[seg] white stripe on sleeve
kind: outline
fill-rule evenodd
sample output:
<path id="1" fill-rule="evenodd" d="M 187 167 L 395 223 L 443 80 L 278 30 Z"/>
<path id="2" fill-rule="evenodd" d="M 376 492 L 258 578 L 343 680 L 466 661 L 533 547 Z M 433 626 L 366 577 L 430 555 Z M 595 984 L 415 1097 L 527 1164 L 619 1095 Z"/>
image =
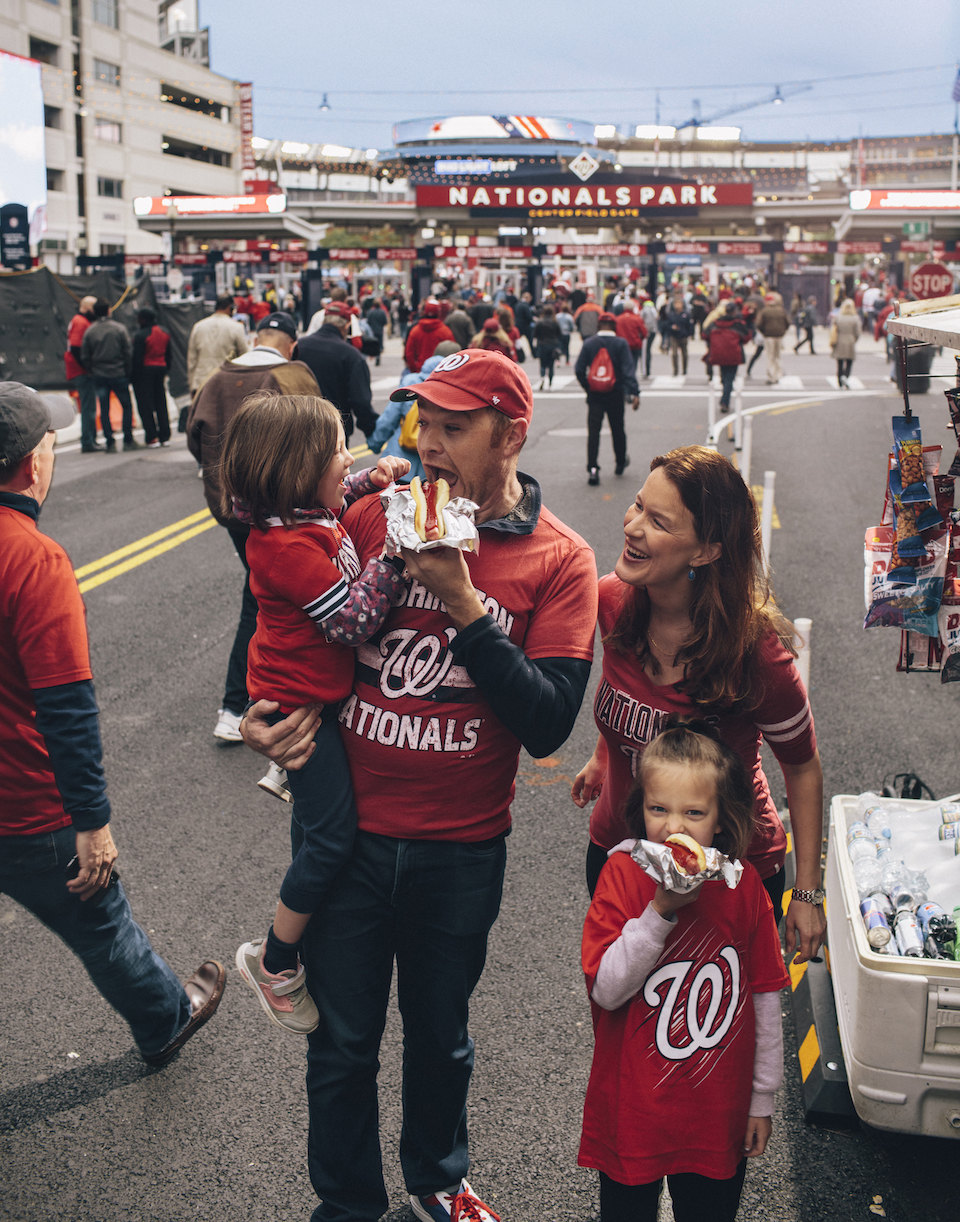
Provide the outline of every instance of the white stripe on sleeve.
<path id="1" fill-rule="evenodd" d="M 349 588 L 345 579 L 341 578 L 323 594 L 302 608 L 310 618 L 319 624 L 338 612 L 348 600 L 349 594 Z"/>
<path id="2" fill-rule="evenodd" d="M 812 717 L 809 701 L 805 701 L 802 709 L 792 717 L 782 722 L 765 725 L 758 723 L 758 727 L 766 740 L 770 742 L 788 742 L 798 738 L 805 734 Z"/>

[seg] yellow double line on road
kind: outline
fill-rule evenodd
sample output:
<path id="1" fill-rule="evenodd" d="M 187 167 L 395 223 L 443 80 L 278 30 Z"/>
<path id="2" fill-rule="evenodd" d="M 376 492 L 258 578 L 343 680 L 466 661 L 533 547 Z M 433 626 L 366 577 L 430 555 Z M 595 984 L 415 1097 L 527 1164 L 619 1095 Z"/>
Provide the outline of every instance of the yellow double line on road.
<path id="1" fill-rule="evenodd" d="M 217 525 L 208 508 L 204 509 L 75 570 L 81 593 L 95 588 L 157 557 Z"/>
<path id="2" fill-rule="evenodd" d="M 208 507 L 74 570 L 82 593 L 91 590 L 148 562 L 217 525 Z M 350 451 L 356 457 L 362 457 L 370 452 L 368 445 L 360 445 Z"/>

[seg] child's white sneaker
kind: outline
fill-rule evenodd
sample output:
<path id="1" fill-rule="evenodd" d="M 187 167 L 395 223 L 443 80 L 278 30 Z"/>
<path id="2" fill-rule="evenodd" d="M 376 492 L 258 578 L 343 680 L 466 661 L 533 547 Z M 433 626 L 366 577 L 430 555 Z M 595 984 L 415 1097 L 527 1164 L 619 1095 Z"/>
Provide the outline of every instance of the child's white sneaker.
<path id="1" fill-rule="evenodd" d="M 287 775 L 286 770 L 271 762 L 265 775 L 257 783 L 260 788 L 273 796 L 289 803 L 293 803 L 293 795 L 287 787 Z"/>
<path id="2" fill-rule="evenodd" d="M 236 964 L 244 981 L 256 992 L 261 1005 L 270 1018 L 279 1026 L 292 1034 L 305 1035 L 316 1029 L 319 1024 L 319 1012 L 305 985 L 305 968 L 301 964 L 297 972 L 288 970 L 275 975 L 267 972 L 262 965 L 266 939 L 258 939 L 241 945 L 236 953 Z"/>

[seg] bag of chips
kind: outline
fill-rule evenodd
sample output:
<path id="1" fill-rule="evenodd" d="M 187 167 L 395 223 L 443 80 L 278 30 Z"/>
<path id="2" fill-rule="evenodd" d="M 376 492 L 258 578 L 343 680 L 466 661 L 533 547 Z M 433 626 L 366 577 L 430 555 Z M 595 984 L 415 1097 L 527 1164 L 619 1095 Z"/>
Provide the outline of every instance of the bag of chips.
<path id="1" fill-rule="evenodd" d="M 892 418 L 894 441 L 894 450 L 896 455 L 902 489 L 899 497 L 904 504 L 931 499 L 924 478 L 921 431 L 919 421 L 915 418 L 908 419 L 904 416 L 896 416 Z"/>
<path id="2" fill-rule="evenodd" d="M 922 446 L 924 477 L 929 493 L 934 488 L 934 480 L 938 475 L 942 454 L 942 446 L 938 445 Z M 899 468 L 895 452 L 891 451 L 888 457 L 888 479 L 885 489 L 884 505 L 880 522 L 884 525 L 892 525 L 894 521 L 894 509 L 889 472 L 897 471 L 897 480 L 899 481 Z"/>
<path id="3" fill-rule="evenodd" d="M 880 526 L 868 529 L 865 538 L 865 597 L 868 605 L 863 627 L 884 626 L 899 627 L 932 636 L 939 635 L 937 617 L 943 588 L 949 533 L 946 529 L 931 532 L 925 552 L 913 562 L 914 582 L 905 585 L 889 579 L 890 569 L 896 562 L 897 533 L 894 527 Z"/>
<path id="4" fill-rule="evenodd" d="M 951 423 L 959 444 L 960 442 L 960 386 L 945 391 L 951 418 Z M 953 476 L 960 476 L 960 449 L 959 447 L 947 474 Z"/>

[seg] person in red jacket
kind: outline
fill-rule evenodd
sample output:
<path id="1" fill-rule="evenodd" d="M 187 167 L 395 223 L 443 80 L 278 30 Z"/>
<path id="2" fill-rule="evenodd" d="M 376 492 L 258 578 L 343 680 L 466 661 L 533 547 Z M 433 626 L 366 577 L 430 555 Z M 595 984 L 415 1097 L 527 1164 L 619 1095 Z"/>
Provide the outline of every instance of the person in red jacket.
<path id="1" fill-rule="evenodd" d="M 708 351 L 704 359 L 709 366 L 719 366 L 723 388 L 720 406 L 721 413 L 728 413 L 730 406 L 730 400 L 737 369 L 744 361 L 743 346 L 752 336 L 752 329 L 740 318 L 736 301 L 727 301 L 724 314 L 702 332 L 708 337 Z"/>
<path id="2" fill-rule="evenodd" d="M 627 341 L 634 364 L 635 373 L 643 347 L 643 343 L 647 335 L 647 329 L 642 319 L 635 298 L 629 298 L 624 304 L 623 312 L 617 317 L 616 328 L 616 334 Z"/>
<path id="3" fill-rule="evenodd" d="M 137 312 L 138 329 L 133 338 L 131 380 L 145 434 L 145 443 L 148 448 L 169 447 L 171 433 L 165 389 L 165 379 L 169 364 L 169 334 L 156 324 L 156 316 L 153 310 L 146 308 Z"/>
<path id="4" fill-rule="evenodd" d="M 456 342 L 450 329 L 441 321 L 439 302 L 431 297 L 424 304 L 421 319 L 410 329 L 405 345 L 404 354 L 408 372 L 419 373 L 424 362 L 434 355 L 437 345 L 444 341 Z"/>

